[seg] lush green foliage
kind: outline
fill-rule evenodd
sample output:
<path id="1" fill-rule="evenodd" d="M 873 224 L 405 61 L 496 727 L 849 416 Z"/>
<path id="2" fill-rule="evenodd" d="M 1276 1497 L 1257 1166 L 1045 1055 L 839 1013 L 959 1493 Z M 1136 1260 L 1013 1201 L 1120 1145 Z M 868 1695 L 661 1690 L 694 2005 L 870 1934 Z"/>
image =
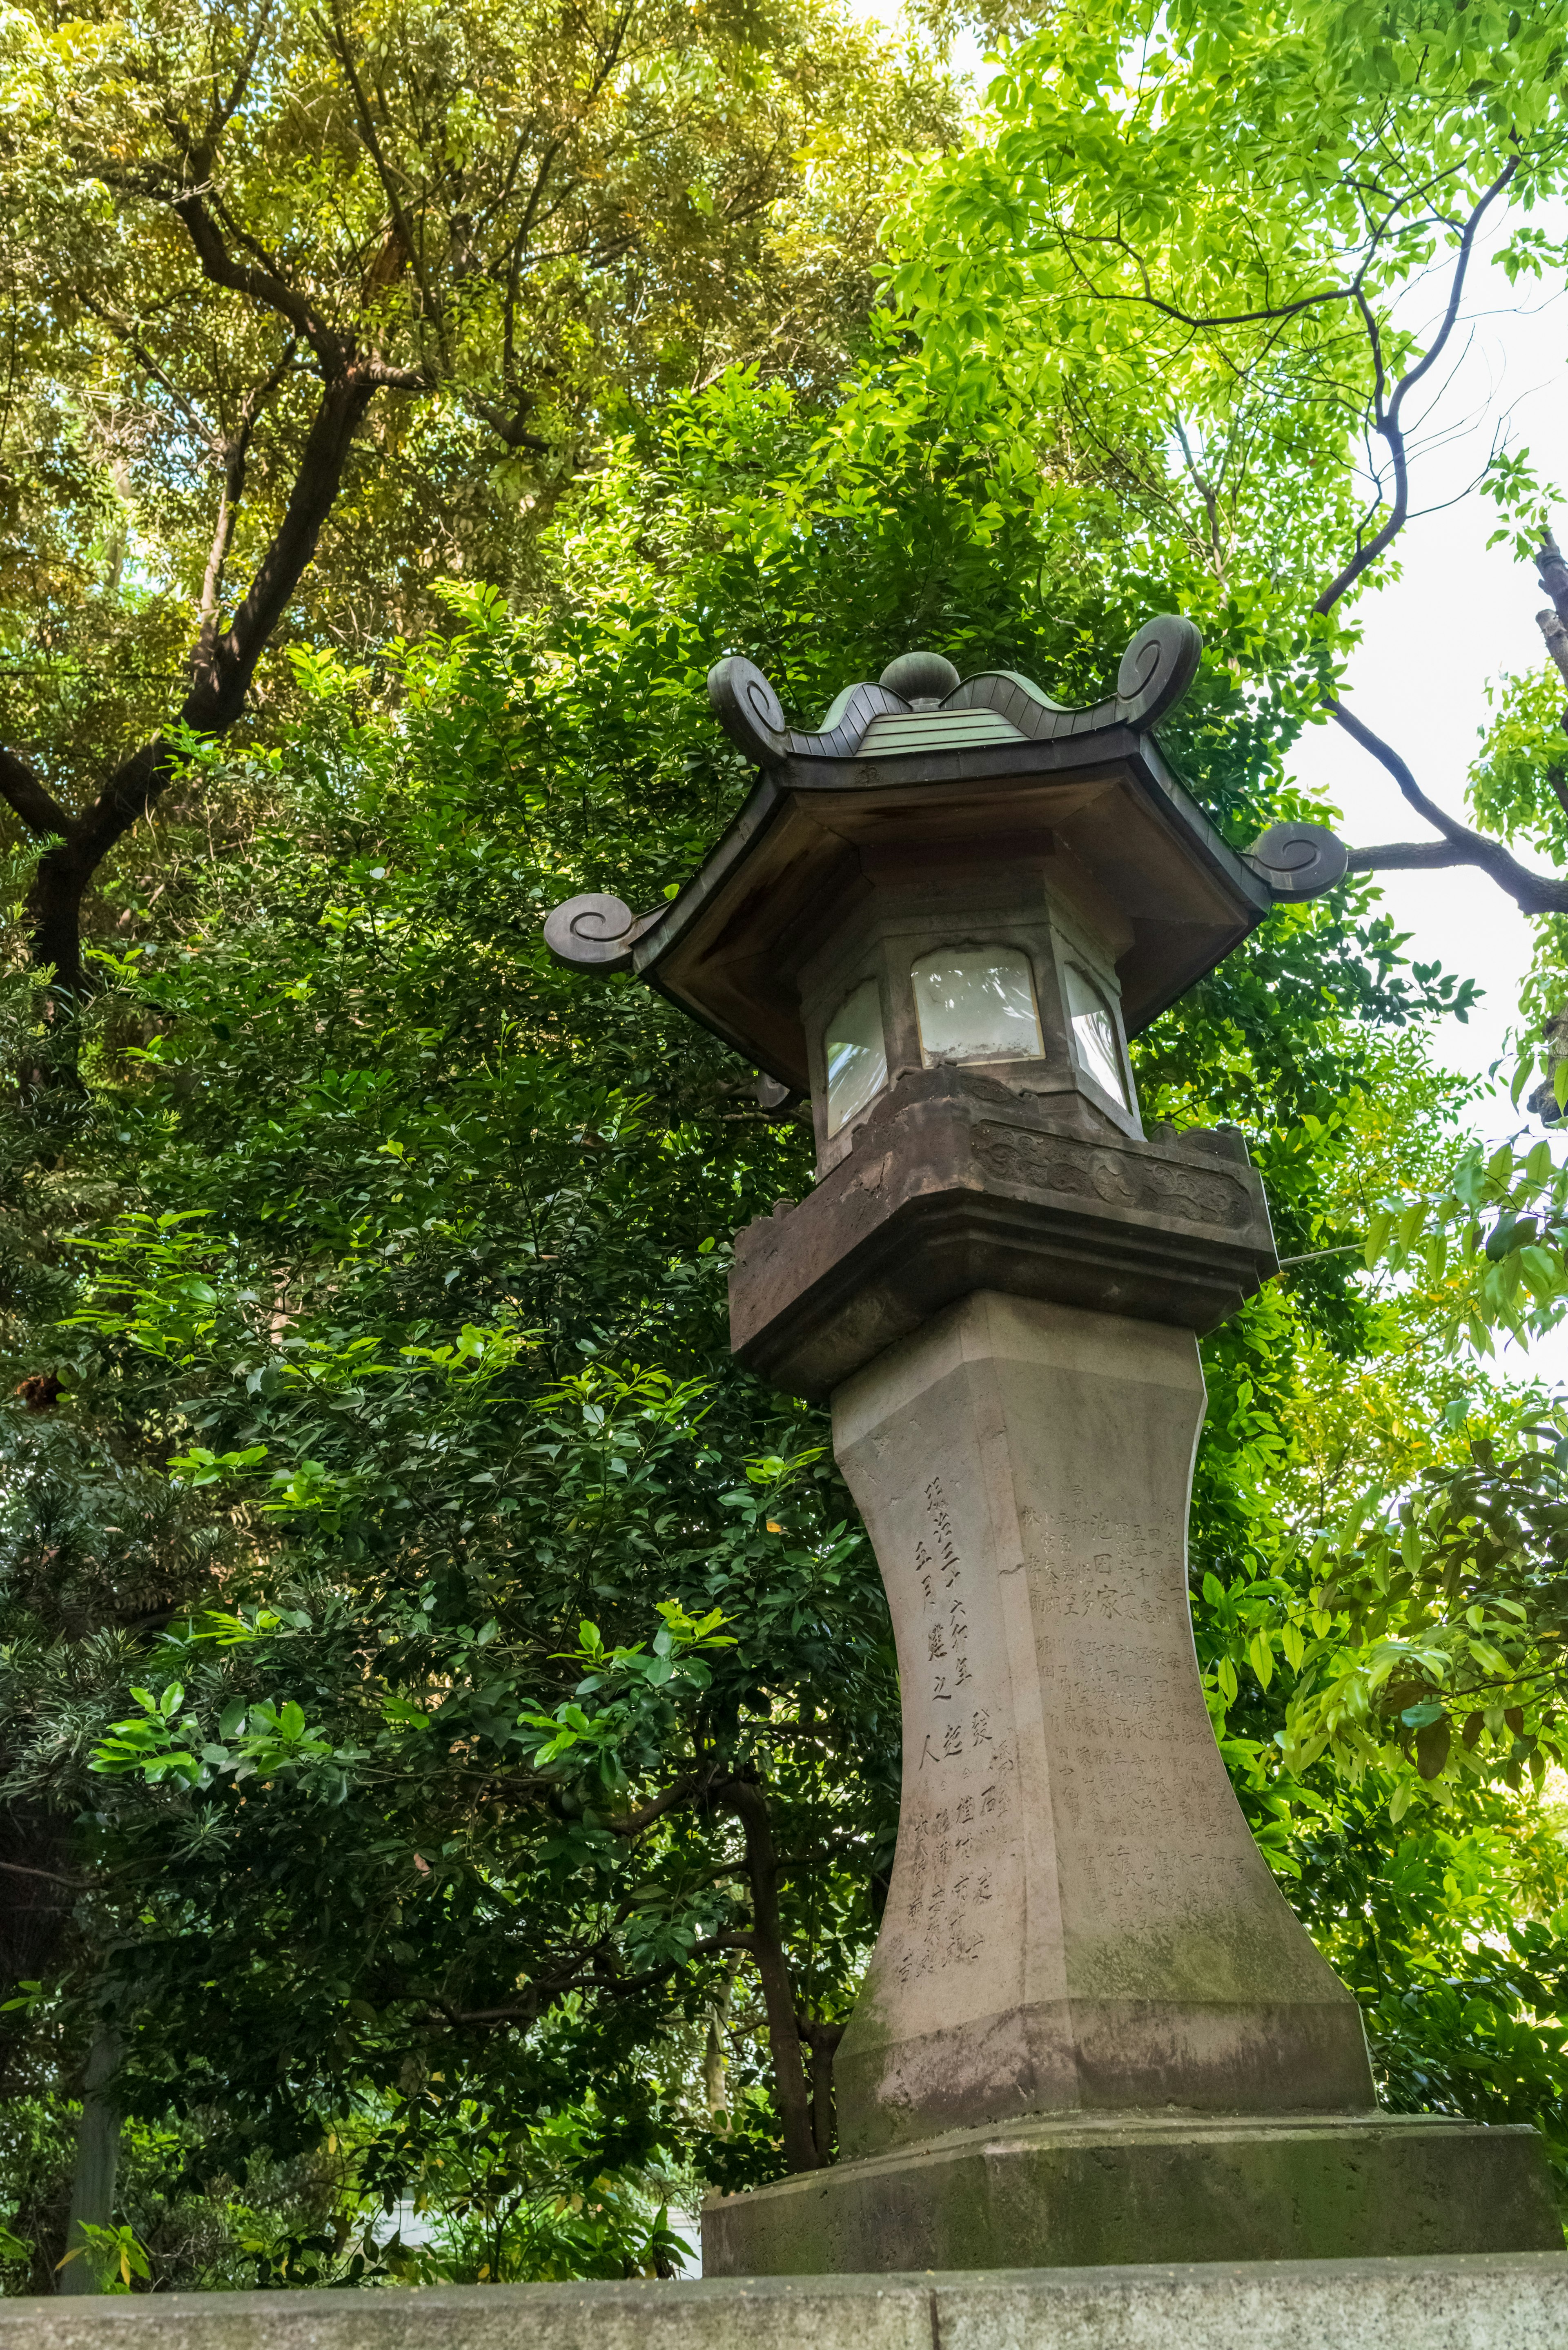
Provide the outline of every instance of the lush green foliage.
<path id="1" fill-rule="evenodd" d="M 940 135 L 950 100 L 932 57 L 903 57 L 831 7 L 528 5 L 298 5 L 14 8 L 0 30 L 0 194 L 12 260 L 5 303 L 8 390 L 0 421 L 9 538 L 1 604 L 7 652 L 8 728 L 70 792 L 107 757 L 162 721 L 227 500 L 229 572 L 247 583 L 291 496 L 315 405 L 323 337 L 377 359 L 386 411 L 359 444 L 335 521 L 296 607 L 310 635 L 355 650 L 427 619 L 436 577 L 510 577 L 582 448 L 611 415 L 759 357 L 799 384 L 833 382 L 865 316 L 884 182 L 898 151 Z"/>
<path id="2" fill-rule="evenodd" d="M 1434 50 L 1425 113 L 1355 46 L 1346 12 L 1191 14 L 1186 47 L 1123 87 L 1126 17 L 1081 9 L 1019 47 L 982 138 L 910 190 L 900 301 L 831 411 L 740 370 L 630 421 L 556 508 L 524 592 L 451 588 L 441 629 L 382 597 L 344 653 L 342 572 L 327 563 L 278 702 L 238 747 L 190 734 L 164 819 L 132 835 L 103 889 L 93 1002 L 63 1024 L 18 953 L 0 983 L 6 1064 L 34 1073 L 0 1113 L 0 1584 L 9 1868 L 21 1887 L 5 2034 L 12 2280 L 46 2282 L 64 2231 L 57 2092 L 112 2028 L 132 2159 L 119 2210 L 158 2282 L 325 2283 L 667 2269 L 670 2199 L 833 2157 L 832 2055 L 878 1919 L 897 1821 L 898 1698 L 879 1582 L 815 1412 L 764 1391 L 728 1358 L 723 1275 L 734 1230 L 811 1180 L 801 1120 L 759 1107 L 748 1069 L 629 981 L 568 977 L 543 951 L 544 910 L 582 886 L 653 905 L 691 871 L 751 781 L 707 713 L 702 676 L 719 652 L 748 652 L 802 716 L 916 641 L 1089 699 L 1151 609 L 1195 611 L 1209 650 L 1166 749 L 1232 840 L 1302 808 L 1283 764 L 1345 643 L 1314 603 L 1358 536 L 1349 453 L 1366 380 L 1366 327 L 1454 224 L 1412 202 L 1378 233 L 1366 312 L 1310 300 L 1317 272 L 1354 270 L 1355 146 L 1408 116 L 1408 187 L 1440 150 L 1468 201 L 1496 161 L 1499 76 L 1544 77 L 1554 35 L 1524 22 L 1512 66 Z M 1380 1200 L 1444 1191 L 1462 1092 L 1427 1066 L 1420 1027 L 1469 986 L 1403 957 L 1365 883 L 1272 919 L 1138 1044 L 1146 1116 L 1241 1128 L 1268 1182 L 1286 1274 L 1205 1347 L 1211 1404 L 1193 1503 L 1194 1623 L 1217 1732 L 1245 1807 L 1290 1896 L 1362 2000 L 1393 2102 L 1542 2120 L 1567 2170 L 1564 1858 L 1537 1781 L 1556 1747 L 1558 1445 L 1522 1426 L 1537 1408 L 1471 1377 L 1448 1340 L 1467 1272 L 1436 1257 L 1369 1284 L 1359 1247 Z M 1118 203 L 1184 304 L 1267 280 L 1290 318 L 1190 328 L 1080 265 Z M 439 326 L 400 279 L 383 293 L 414 363 Z M 1552 99 L 1523 141 L 1534 189 L 1552 183 Z M 329 194 L 309 172 L 285 192 L 288 234 Z M 385 511 L 392 570 L 425 545 Z M 332 161 L 359 203 L 363 141 Z"/>
<path id="3" fill-rule="evenodd" d="M 1408 458 L 1404 404 L 1442 346 L 1422 313 L 1429 359 L 1407 322 L 1401 294 L 1468 248 L 1467 226 L 1504 200 L 1518 210 L 1501 259 L 1511 279 L 1561 266 L 1561 252 L 1527 214 L 1562 185 L 1568 151 L 1561 88 L 1563 41 L 1556 9 L 1389 0 L 1369 10 L 1357 0 L 1180 0 L 1177 6 L 1084 4 L 1053 14 L 1010 50 L 988 92 L 984 135 L 914 179 L 903 219 L 894 288 L 921 331 L 923 365 L 966 413 L 1004 406 L 1025 421 L 1047 414 L 1075 461 L 1143 511 L 1246 616 L 1269 585 L 1303 629 L 1328 583 L 1347 587 L 1383 550 L 1404 516 Z M 1540 493 L 1526 455 L 1514 452 L 1491 468 L 1489 484 L 1506 528 L 1539 513 Z M 1375 473 L 1369 490 L 1352 469 L 1365 444 Z"/>
<path id="4" fill-rule="evenodd" d="M 65 1389 L 10 1423 L 14 1783 L 80 1811 L 73 1966 L 36 2028 L 108 2007 L 129 2039 L 123 2093 L 148 2126 L 201 2115 L 177 2145 L 191 2184 L 313 2157 L 330 2134 L 351 2140 L 361 2206 L 429 2204 L 457 2267 L 499 2274 L 645 2258 L 660 2166 L 738 2184 L 779 2164 L 781 2022 L 764 1979 L 770 1920 L 816 2083 L 815 2136 L 831 2150 L 830 2054 L 874 1929 L 895 1830 L 898 1700 L 879 1586 L 814 1415 L 764 1394 L 726 1360 L 722 1284 L 730 1232 L 808 1178 L 801 1128 L 754 1107 L 744 1070 L 626 982 L 592 985 L 553 970 L 538 941 L 540 910 L 577 880 L 614 879 L 644 903 L 687 871 L 746 782 L 698 696 L 706 660 L 737 640 L 767 660 L 804 703 L 874 660 L 919 566 L 930 634 L 974 658 L 1022 644 L 1041 673 L 1125 632 L 1127 587 L 1085 532 L 1069 625 L 1063 581 L 1029 567 L 1038 606 L 1013 599 L 1030 500 L 976 541 L 966 471 L 892 441 L 872 504 L 863 431 L 842 479 L 817 454 L 809 509 L 781 546 L 766 487 L 799 431 L 783 398 L 727 385 L 612 466 L 561 538 L 562 600 L 524 624 L 472 597 L 462 631 L 358 670 L 300 661 L 306 723 L 227 784 L 266 813 L 246 852 L 183 874 L 175 912 L 105 962 L 85 1099 L 49 1100 L 6 1129 L 21 1217 L 5 1219 L 15 1361 Z M 1388 1036 L 1452 986 L 1402 967 L 1386 927 L 1334 903 L 1283 913 L 1147 1039 L 1141 1077 L 1151 1114 L 1242 1121 L 1269 1175 L 1285 1253 L 1334 1247 L 1345 1227 L 1353 1105 L 1387 1077 Z M 1340 1258 L 1324 1257 L 1216 1342 L 1195 1544 L 1211 1684 L 1261 1829 L 1287 1875 L 1324 1809 L 1270 1765 L 1249 1591 L 1275 1570 L 1287 1412 L 1303 1346 L 1351 1357 L 1376 1341 Z M 1181 754 L 1215 806 L 1245 825 L 1270 813 L 1290 689 L 1216 664 L 1193 699 Z M 575 2194 L 622 2177 L 632 2198 L 595 2251 L 555 2225 Z M 267 2274 L 309 2275 L 363 2252 L 311 2248 L 298 2227 L 262 2258 Z M 626 564 L 630 518 L 670 549 L 666 567 Z M 89 1609 L 97 1629 L 63 1646 L 64 1607 Z M 492 2258 L 460 2254 L 483 2210 Z M 703 2059 L 711 2023 L 732 2074 Z"/>

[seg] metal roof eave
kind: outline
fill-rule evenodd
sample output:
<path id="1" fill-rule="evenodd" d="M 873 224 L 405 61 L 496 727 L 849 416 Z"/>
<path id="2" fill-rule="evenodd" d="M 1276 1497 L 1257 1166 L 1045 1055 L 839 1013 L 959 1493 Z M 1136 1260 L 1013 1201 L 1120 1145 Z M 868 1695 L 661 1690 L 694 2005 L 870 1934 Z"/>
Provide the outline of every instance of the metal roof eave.
<path id="1" fill-rule="evenodd" d="M 792 794 L 807 799 L 836 793 L 950 788 L 956 784 L 1018 780 L 1021 784 L 1065 775 L 1088 764 L 1123 761 L 1162 824 L 1197 855 L 1251 915 L 1249 931 L 1275 903 L 1270 887 L 1228 844 L 1169 768 L 1152 736 L 1137 729 L 1115 725 L 1076 736 L 884 758 L 790 758 L 763 771 L 753 791 L 695 875 L 632 947 L 632 968 L 639 976 L 653 980 L 659 964 L 719 890 L 748 860 Z"/>

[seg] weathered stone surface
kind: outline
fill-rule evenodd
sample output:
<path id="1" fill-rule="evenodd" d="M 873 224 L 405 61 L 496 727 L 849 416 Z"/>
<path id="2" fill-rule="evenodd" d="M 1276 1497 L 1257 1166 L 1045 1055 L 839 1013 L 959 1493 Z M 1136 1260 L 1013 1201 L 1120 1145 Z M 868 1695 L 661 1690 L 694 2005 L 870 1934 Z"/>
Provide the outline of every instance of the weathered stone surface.
<path id="1" fill-rule="evenodd" d="M 1558 2350 L 1568 2335 L 1568 2256 L 1553 2251 L 1523 2255 L 1081 2270 L 1047 2275 L 939 2280 L 933 2299 L 940 2350 Z"/>
<path id="2" fill-rule="evenodd" d="M 1187 1492 L 1205 1395 L 1194 1342 L 1187 1332 L 981 1292 L 961 1302 L 840 1388 L 834 1401 L 835 1450 L 868 1525 L 889 1595 L 902 1685 L 904 1755 L 898 1846 L 880 1938 L 836 2065 L 841 2144 L 852 2157 L 1019 2115 L 1163 2106 L 1228 2113 L 1373 2109 L 1375 2103 L 1359 2012 L 1281 1895 L 1238 1806 L 1211 1731 L 1194 1655 L 1185 1579 Z"/>
<path id="3" fill-rule="evenodd" d="M 367 2292 L 240 2293 L 0 2302 L 0 2350 L 932 2350 L 929 2282 L 851 2276 L 823 2283 L 795 2281 L 593 2283 Z"/>
<path id="4" fill-rule="evenodd" d="M 760 2279 L 676 2284 L 629 2282 L 363 2293 L 246 2293 L 0 2302 L 0 2350 L 1559 2350 L 1568 2336 L 1568 2256 L 1557 2251 L 1507 2256 L 1098 2267 L 1038 2272 Z"/>
<path id="5" fill-rule="evenodd" d="M 988 1290 L 1202 1332 L 1218 1325 L 1278 1268 L 1262 1186 L 1243 1155 L 1228 1159 L 1168 1131 L 1146 1142 L 1106 1128 L 1096 1139 L 1044 1121 L 1028 1102 L 973 1070 L 907 1072 L 856 1132 L 854 1150 L 789 1214 L 759 1221 L 737 1234 L 730 1288 L 732 1349 L 751 1368 L 792 1394 L 823 1396 L 965 1294 Z"/>
<path id="6" fill-rule="evenodd" d="M 1561 2249 L 1563 2232 L 1540 2140 L 1534 2130 L 1377 2114 L 1210 2118 L 1179 2115 L 1062 2117 L 959 2134 L 710 2202 L 703 2211 L 703 2267 L 712 2276 L 1019 2267 L 1199 2261 L 1248 2261 Z"/>

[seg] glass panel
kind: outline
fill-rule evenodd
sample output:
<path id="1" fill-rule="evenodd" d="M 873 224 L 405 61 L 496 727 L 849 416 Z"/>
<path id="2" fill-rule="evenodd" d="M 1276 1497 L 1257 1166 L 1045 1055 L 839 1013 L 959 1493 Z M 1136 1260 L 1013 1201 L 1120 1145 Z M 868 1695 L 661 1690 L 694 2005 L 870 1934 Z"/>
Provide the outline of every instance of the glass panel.
<path id="1" fill-rule="evenodd" d="M 850 994 L 829 1023 L 826 1043 L 827 1078 L 827 1132 L 830 1137 L 865 1107 L 887 1081 L 887 1061 L 877 983 L 873 980 L 864 983 Z"/>
<path id="2" fill-rule="evenodd" d="M 1097 984 L 1075 964 L 1065 965 L 1066 993 L 1075 1055 L 1082 1068 L 1127 1109 L 1132 1107 L 1122 1060 L 1115 1015 Z"/>
<path id="3" fill-rule="evenodd" d="M 1004 947 L 940 950 L 916 962 L 911 974 L 925 1065 L 1012 1060 L 1042 1056 L 1043 1044 L 1029 962 L 1021 951 Z"/>

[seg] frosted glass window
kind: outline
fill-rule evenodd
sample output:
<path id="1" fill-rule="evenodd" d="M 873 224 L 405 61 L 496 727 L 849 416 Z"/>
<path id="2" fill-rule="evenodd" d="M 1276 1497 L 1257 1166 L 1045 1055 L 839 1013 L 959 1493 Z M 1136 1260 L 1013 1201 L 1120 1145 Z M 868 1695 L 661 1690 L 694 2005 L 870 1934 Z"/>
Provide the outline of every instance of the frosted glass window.
<path id="1" fill-rule="evenodd" d="M 913 966 L 912 978 L 924 1064 L 1008 1061 L 1042 1056 L 1043 1044 L 1029 961 L 1021 951 L 1003 947 L 940 950 L 919 959 Z"/>
<path id="2" fill-rule="evenodd" d="M 1067 1003 L 1075 1055 L 1081 1067 L 1127 1109 L 1132 1107 L 1124 1070 L 1115 1014 L 1101 990 L 1086 972 L 1070 962 L 1065 967 Z"/>
<path id="3" fill-rule="evenodd" d="M 826 1043 L 827 1082 L 827 1133 L 831 1137 L 864 1108 L 886 1083 L 888 1070 L 878 987 L 873 979 L 854 989 L 829 1023 Z"/>

